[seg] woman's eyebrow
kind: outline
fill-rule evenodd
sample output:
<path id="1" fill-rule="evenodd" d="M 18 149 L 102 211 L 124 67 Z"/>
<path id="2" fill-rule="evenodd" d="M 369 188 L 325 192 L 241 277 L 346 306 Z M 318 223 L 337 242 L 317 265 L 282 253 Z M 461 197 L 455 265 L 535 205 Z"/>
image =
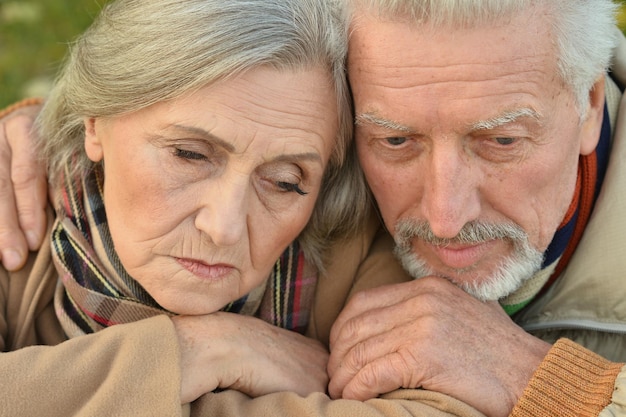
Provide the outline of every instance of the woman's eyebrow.
<path id="1" fill-rule="evenodd" d="M 218 145 L 223 148 L 229 152 L 235 152 L 235 148 L 233 144 L 220 138 L 205 130 L 201 128 L 196 127 L 177 124 L 170 125 L 170 127 L 175 130 L 201 137 L 209 142 L 214 143 Z"/>
<path id="2" fill-rule="evenodd" d="M 273 159 L 274 161 L 281 162 L 307 161 L 317 162 L 321 164 L 322 162 L 321 156 L 315 152 L 304 152 L 306 153 L 286 154 L 280 155 Z"/>
<path id="3" fill-rule="evenodd" d="M 236 150 L 235 146 L 231 143 L 220 138 L 201 128 L 177 124 L 169 126 L 175 130 L 201 137 L 209 142 L 216 144 L 229 152 L 234 153 Z M 275 161 L 282 162 L 305 161 L 310 161 L 322 163 L 322 160 L 320 154 L 316 152 L 305 152 L 301 153 L 287 154 L 280 155 L 273 159 Z"/>

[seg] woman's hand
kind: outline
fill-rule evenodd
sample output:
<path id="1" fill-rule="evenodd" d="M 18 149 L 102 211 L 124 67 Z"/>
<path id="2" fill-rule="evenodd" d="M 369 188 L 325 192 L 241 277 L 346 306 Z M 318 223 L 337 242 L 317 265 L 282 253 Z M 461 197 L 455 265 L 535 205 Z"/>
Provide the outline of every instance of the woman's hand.
<path id="1" fill-rule="evenodd" d="M 237 390 L 254 397 L 277 391 L 292 391 L 304 396 L 313 392 L 326 392 L 328 381 L 326 369 L 328 358 L 328 353 L 321 343 L 294 332 L 279 328 L 254 317 L 222 312 L 202 316 L 179 316 L 171 318 L 178 334 L 181 350 L 182 379 L 181 384 L 181 403 L 188 403 L 217 388 Z"/>
<path id="2" fill-rule="evenodd" d="M 46 224 L 47 184 L 45 166 L 37 160 L 34 148 L 35 142 L 32 131 L 32 124 L 40 109 L 40 105 L 31 105 L 11 112 L 0 120 L 0 260 L 7 270 L 17 270 L 24 265 L 29 250 L 37 250 L 40 246 L 45 233 Z"/>

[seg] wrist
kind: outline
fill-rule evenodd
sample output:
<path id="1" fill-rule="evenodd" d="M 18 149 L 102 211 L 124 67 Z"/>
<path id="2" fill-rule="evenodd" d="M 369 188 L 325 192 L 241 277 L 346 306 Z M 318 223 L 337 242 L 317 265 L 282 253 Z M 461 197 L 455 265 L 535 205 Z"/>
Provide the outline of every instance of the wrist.
<path id="1" fill-rule="evenodd" d="M 611 362 L 567 339 L 560 339 L 552 347 L 532 377 L 511 414 L 515 417 L 543 415 L 548 416 L 567 415 L 596 416 L 609 404 L 614 388 L 616 378 L 623 364 Z"/>

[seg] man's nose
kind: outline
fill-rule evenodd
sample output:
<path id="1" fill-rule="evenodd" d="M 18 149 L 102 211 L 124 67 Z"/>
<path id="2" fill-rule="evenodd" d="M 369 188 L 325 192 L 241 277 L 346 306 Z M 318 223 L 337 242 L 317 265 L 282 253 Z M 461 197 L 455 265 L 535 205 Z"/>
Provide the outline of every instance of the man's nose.
<path id="1" fill-rule="evenodd" d="M 429 166 L 424 175 L 423 181 L 424 187 L 421 204 L 424 217 L 429 223 L 434 234 L 441 238 L 453 238 L 458 235 L 463 226 L 470 221 L 477 219 L 480 213 L 480 204 L 479 183 L 480 173 L 478 167 L 472 166 L 470 158 L 463 154 L 461 150 L 448 148 L 434 149 L 429 157 Z"/>

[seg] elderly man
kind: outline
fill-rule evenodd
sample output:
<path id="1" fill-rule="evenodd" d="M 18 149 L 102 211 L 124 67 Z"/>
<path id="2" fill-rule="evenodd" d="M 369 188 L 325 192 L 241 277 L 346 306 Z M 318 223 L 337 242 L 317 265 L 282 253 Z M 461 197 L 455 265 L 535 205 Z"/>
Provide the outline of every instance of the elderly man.
<path id="1" fill-rule="evenodd" d="M 492 1 L 348 0 L 347 19 L 351 34 L 348 69 L 355 104 L 356 138 L 359 159 L 385 224 L 396 243 L 396 252 L 406 270 L 417 280 L 396 286 L 378 288 L 353 299 L 335 324 L 331 339 L 331 396 L 364 399 L 395 388 L 420 386 L 457 397 L 490 415 L 584 415 L 596 415 L 609 403 L 615 387 L 616 402 L 623 400 L 625 369 L 585 350 L 580 344 L 612 360 L 626 361 L 626 279 L 623 263 L 626 202 L 624 196 L 624 139 L 611 133 L 619 92 L 605 73 L 614 39 L 611 32 L 613 8 L 611 1 Z M 517 325 L 492 304 L 498 300 Z M 619 414 L 626 412 L 614 403 L 607 409 Z"/>
<path id="2" fill-rule="evenodd" d="M 359 159 L 385 224 L 396 243 L 396 255 L 415 280 L 366 290 L 353 297 L 332 328 L 330 369 L 330 396 L 365 400 L 402 387 L 442 392 L 492 416 L 583 415 L 623 415 L 626 409 L 626 335 L 626 281 L 623 262 L 626 202 L 625 139 L 618 111 L 621 94 L 615 82 L 604 74 L 616 39 L 612 24 L 613 4 L 608 0 L 585 1 L 481 0 L 449 1 L 407 0 L 346 0 L 346 19 L 351 35 L 348 69 L 355 105 L 356 140 Z M 20 224 L 38 234 L 39 216 L 31 216 L 44 194 L 38 185 L 27 199 L 15 194 L 24 215 Z M 626 69 L 620 65 L 623 55 L 618 53 L 613 75 L 626 82 Z M 25 252 L 25 240 L 12 246 L 0 232 L 0 248 L 15 247 Z M 16 218 L 12 208 L 0 208 Z"/>

